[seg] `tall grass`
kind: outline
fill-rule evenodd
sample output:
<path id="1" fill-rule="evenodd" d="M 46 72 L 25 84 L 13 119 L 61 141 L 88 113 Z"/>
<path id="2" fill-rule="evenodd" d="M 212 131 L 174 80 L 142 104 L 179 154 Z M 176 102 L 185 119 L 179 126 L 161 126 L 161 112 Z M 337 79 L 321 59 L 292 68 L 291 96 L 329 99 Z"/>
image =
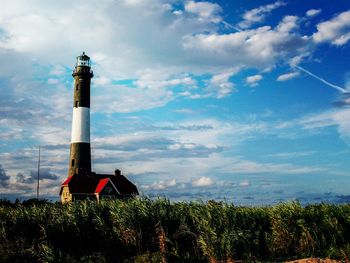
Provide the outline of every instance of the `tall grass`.
<path id="1" fill-rule="evenodd" d="M 0 262 L 176 262 L 233 262 L 238 259 L 249 262 L 256 261 L 278 261 L 303 257 L 328 257 L 348 260 L 350 256 L 350 205 L 338 205 L 320 204 L 303 207 L 298 202 L 284 203 L 270 207 L 237 207 L 228 203 L 210 201 L 206 203 L 196 202 L 187 203 L 183 202 L 172 203 L 165 199 L 152 200 L 145 198 L 122 201 L 103 201 L 98 204 L 91 202 L 82 202 L 66 205 L 48 203 L 25 205 L 21 204 L 11 205 L 7 203 L 0 204 Z"/>

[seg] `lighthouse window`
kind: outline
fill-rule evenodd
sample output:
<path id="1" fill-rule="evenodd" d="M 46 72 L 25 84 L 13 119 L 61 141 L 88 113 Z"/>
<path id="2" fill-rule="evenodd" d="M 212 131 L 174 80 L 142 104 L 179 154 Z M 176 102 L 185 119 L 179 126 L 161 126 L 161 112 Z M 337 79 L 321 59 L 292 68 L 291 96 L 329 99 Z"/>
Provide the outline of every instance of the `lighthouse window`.
<path id="1" fill-rule="evenodd" d="M 73 158 L 71 161 L 71 166 L 74 167 L 75 161 Z"/>
<path id="2" fill-rule="evenodd" d="M 79 89 L 79 85 L 77 83 L 76 88 L 77 91 Z"/>
<path id="3" fill-rule="evenodd" d="M 78 101 L 75 102 L 75 107 L 78 107 Z"/>

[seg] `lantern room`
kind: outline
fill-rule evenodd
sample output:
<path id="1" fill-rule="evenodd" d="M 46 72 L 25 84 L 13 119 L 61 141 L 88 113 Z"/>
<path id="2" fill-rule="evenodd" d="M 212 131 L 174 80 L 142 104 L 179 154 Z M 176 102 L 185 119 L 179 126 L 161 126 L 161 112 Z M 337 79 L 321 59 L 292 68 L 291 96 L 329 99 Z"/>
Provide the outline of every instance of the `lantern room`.
<path id="1" fill-rule="evenodd" d="M 85 52 L 83 52 L 82 55 L 78 56 L 77 59 L 76 65 L 77 67 L 80 66 L 84 66 L 89 67 L 91 66 L 90 61 L 90 57 L 85 54 Z"/>

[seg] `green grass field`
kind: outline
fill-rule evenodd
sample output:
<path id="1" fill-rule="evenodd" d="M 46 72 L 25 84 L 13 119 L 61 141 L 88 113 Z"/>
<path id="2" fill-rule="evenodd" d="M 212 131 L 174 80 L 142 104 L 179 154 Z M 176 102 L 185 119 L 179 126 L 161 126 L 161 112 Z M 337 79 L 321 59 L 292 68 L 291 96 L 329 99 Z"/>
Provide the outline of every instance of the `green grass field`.
<path id="1" fill-rule="evenodd" d="M 104 201 L 98 204 L 91 202 L 83 202 L 66 205 L 57 203 L 27 204 L 13 204 L 3 201 L 0 205 L 0 262 L 177 262 L 232 262 L 238 259 L 246 262 L 269 261 L 277 262 L 289 259 L 311 257 L 327 257 L 347 260 L 350 256 L 350 205 L 338 205 L 320 204 L 303 207 L 297 202 L 287 203 L 266 207 L 239 207 L 226 203 L 210 201 L 206 203 L 196 202 L 171 202 L 165 199 L 152 200 L 142 198 L 125 201 Z"/>

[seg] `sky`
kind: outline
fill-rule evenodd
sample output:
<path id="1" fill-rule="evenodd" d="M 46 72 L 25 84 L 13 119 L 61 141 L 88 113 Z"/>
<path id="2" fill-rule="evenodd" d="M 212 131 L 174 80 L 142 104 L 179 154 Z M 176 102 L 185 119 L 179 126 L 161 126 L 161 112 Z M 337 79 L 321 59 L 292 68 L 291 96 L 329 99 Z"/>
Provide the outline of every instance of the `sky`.
<path id="1" fill-rule="evenodd" d="M 302 0 L 252 1 L 132 0 L 79 0 L 71 1 L 19 0 L 9 1 L 1 0 L 0 17 L 0 198 L 32 198 L 36 193 L 38 147 L 41 146 L 40 197 L 58 200 L 59 188 L 67 176 L 72 115 L 73 85 L 72 73 L 77 55 L 85 51 L 91 58 L 94 75 L 91 88 L 91 131 L 92 169 L 98 173 L 112 173 L 117 168 L 138 186 L 140 193 L 149 196 L 165 196 L 173 200 L 224 200 L 240 205 L 263 205 L 297 199 L 304 203 L 325 202 L 345 202 L 350 200 L 350 95 L 350 2 L 346 0 Z"/>

